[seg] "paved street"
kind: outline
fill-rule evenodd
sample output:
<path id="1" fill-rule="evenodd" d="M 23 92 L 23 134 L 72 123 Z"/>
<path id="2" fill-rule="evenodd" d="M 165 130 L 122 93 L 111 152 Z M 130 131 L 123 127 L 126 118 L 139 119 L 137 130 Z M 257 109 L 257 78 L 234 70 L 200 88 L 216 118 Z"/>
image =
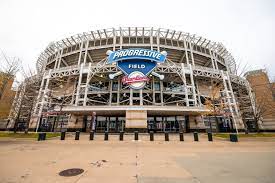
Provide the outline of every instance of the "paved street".
<path id="1" fill-rule="evenodd" d="M 261 140 L 244 140 L 237 143 L 233 143 L 215 138 L 213 142 L 208 142 L 205 136 L 200 136 L 200 142 L 194 142 L 191 134 L 185 136 L 185 142 L 180 142 L 177 135 L 172 135 L 169 142 L 164 142 L 164 135 L 155 136 L 155 142 L 149 142 L 149 135 L 142 135 L 139 141 L 133 141 L 133 135 L 126 135 L 123 142 L 118 141 L 118 135 L 111 135 L 109 141 L 103 141 L 103 135 L 96 136 L 94 141 L 89 141 L 89 134 L 81 135 L 79 141 L 75 141 L 73 136 L 67 137 L 65 141 L 60 141 L 59 138 L 40 142 L 32 140 L 13 139 L 3 138 L 0 139 L 0 182 L 9 183 L 43 182 L 94 183 L 92 182 L 131 183 L 207 183 L 233 182 L 244 183 L 275 183 L 275 139 Z M 84 169 L 83 173 L 79 175 L 71 177 L 63 177 L 59 175 L 60 171 L 72 168 L 79 168 Z"/>

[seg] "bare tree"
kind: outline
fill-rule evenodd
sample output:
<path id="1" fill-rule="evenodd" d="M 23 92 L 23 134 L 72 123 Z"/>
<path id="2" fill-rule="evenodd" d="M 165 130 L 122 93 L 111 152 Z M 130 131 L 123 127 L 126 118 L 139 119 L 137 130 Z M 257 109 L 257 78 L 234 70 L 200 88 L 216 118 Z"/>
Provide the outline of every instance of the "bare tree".
<path id="1" fill-rule="evenodd" d="M 273 101 L 270 100 L 273 100 L 266 97 L 267 95 L 264 94 L 255 98 L 254 103 L 255 108 L 254 111 L 253 116 L 255 123 L 257 132 L 260 132 L 259 122 L 265 117 L 269 115 L 272 115 L 273 111 L 274 105 Z"/>
<path id="2" fill-rule="evenodd" d="M 233 85 L 233 86 L 235 93 L 236 98 L 238 102 L 238 108 L 240 109 L 240 113 L 244 126 L 245 133 L 247 134 L 249 131 L 248 129 L 247 118 L 250 118 L 252 114 L 253 116 L 253 111 L 251 108 L 251 101 L 252 101 L 249 94 L 249 88 L 246 87 L 248 86 L 244 86 L 242 85 L 238 82 Z M 247 64 L 249 63 L 244 64 L 240 61 L 237 66 L 236 69 L 237 77 L 241 79 L 244 77 L 245 73 L 247 73 L 250 69 L 251 71 L 251 66 Z"/>
<path id="3" fill-rule="evenodd" d="M 64 116 L 67 114 L 63 112 L 63 107 L 71 102 L 70 93 L 74 84 L 73 85 L 74 78 L 70 76 L 68 76 L 69 77 L 56 78 L 50 82 L 49 86 L 49 90 L 47 94 L 48 105 L 44 107 L 48 107 L 47 112 L 49 114 L 53 113 L 57 115 L 54 119 L 53 125 L 51 130 L 55 130 L 55 126 L 59 126 L 60 123 L 61 132 L 64 126 Z"/>
<path id="4" fill-rule="evenodd" d="M 21 73 L 23 80 L 20 84 L 19 84 L 16 98 L 14 99 L 13 108 L 12 107 L 13 112 L 11 112 L 10 118 L 12 118 L 14 122 L 14 126 L 13 128 L 15 133 L 16 133 L 19 121 L 24 121 L 25 123 L 25 133 L 28 133 L 29 128 L 29 124 L 33 110 L 33 107 L 36 101 L 36 99 L 40 85 L 40 80 L 38 75 L 36 75 L 35 71 L 29 68 L 27 70 L 23 69 L 22 68 Z"/>
<path id="5" fill-rule="evenodd" d="M 8 84 L 8 81 L 13 80 L 15 76 L 18 71 L 21 67 L 21 62 L 18 58 L 14 57 L 11 58 L 11 57 L 6 56 L 6 55 L 2 50 L 1 53 L 2 56 L 0 60 L 0 100 L 2 97 L 3 93 L 5 90 Z"/>
<path id="6" fill-rule="evenodd" d="M 25 133 L 28 133 L 29 127 L 29 125 L 33 111 L 35 103 L 36 103 L 36 99 L 40 85 L 40 81 L 39 77 L 34 70 L 33 70 L 29 68 L 28 69 L 27 71 L 23 70 L 23 73 L 22 73 L 25 79 L 24 78 L 24 82 L 28 82 L 25 84 L 29 87 L 27 89 L 26 87 L 24 98 L 25 96 L 25 105 L 29 108 L 26 112 L 25 117 L 26 115 L 26 126 Z"/>
<path id="7" fill-rule="evenodd" d="M 216 125 L 216 132 L 219 132 L 218 117 L 216 117 L 224 113 L 224 107 L 222 99 L 223 99 L 221 95 L 222 86 L 221 86 L 220 82 L 216 82 L 212 80 L 211 81 L 209 97 L 205 98 L 205 105 L 208 110 L 209 108 L 209 112 L 205 114 L 209 117 L 210 129 L 212 133 L 212 124 L 210 118 L 210 116 L 214 116 Z"/>

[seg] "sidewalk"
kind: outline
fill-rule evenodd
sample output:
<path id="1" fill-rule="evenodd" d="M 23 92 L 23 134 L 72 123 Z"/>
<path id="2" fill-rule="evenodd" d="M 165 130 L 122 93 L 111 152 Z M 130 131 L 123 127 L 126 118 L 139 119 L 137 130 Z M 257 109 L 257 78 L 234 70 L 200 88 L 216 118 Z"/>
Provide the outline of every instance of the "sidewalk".
<path id="1" fill-rule="evenodd" d="M 170 142 L 164 142 L 164 134 L 157 134 L 154 141 L 150 143 L 148 134 L 142 134 L 139 141 L 134 141 L 134 135 L 124 135 L 124 141 L 119 141 L 119 135 L 109 135 L 109 141 L 104 141 L 104 134 L 96 135 L 94 141 L 89 141 L 89 134 L 81 134 L 79 142 L 74 140 L 74 135 L 66 136 L 66 140 L 62 141 L 57 138 L 39 142 L 20 139 L 15 140 L 5 139 L 0 139 L 0 182 L 48 182 L 89 183 L 98 182 L 103 183 L 108 182 L 112 183 L 116 182 L 121 183 L 152 183 L 158 182 L 177 183 L 181 182 L 194 183 L 200 182 L 204 183 L 237 182 L 247 182 L 252 183 L 261 182 L 273 182 L 275 179 L 274 171 L 275 167 L 275 142 L 262 142 L 254 141 L 234 143 L 214 138 L 214 142 L 208 142 L 206 135 L 200 135 L 200 142 L 194 142 L 192 134 L 185 134 L 185 141 L 180 143 L 178 134 L 170 134 Z M 71 168 L 80 168 L 84 170 L 82 174 L 71 177 L 63 177 L 58 174 L 60 171 Z"/>

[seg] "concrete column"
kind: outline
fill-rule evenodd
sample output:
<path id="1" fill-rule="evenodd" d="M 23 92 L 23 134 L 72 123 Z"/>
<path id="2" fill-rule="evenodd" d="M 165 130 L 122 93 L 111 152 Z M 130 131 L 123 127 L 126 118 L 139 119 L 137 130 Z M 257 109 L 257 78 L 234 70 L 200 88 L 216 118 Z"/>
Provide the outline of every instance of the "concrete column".
<path id="1" fill-rule="evenodd" d="M 90 79 L 89 79 L 91 75 L 91 63 L 89 63 L 88 70 L 88 72 L 86 80 L 85 88 L 84 99 L 83 106 L 86 106 L 87 104 L 87 96 L 89 83 Z"/>
<path id="2" fill-rule="evenodd" d="M 127 110 L 126 113 L 126 122 L 125 127 L 128 128 L 135 128 L 146 129 L 147 127 L 147 111 L 145 110 Z"/>
<path id="3" fill-rule="evenodd" d="M 229 106 L 228 105 L 231 114 L 232 116 L 233 121 L 235 126 L 236 131 L 238 134 L 238 128 L 236 122 L 235 116 L 232 109 L 232 105 L 231 103 L 229 94 L 227 85 L 226 80 L 229 78 L 226 78 L 223 71 L 221 71 L 222 75 L 223 82 L 224 86 L 224 88 L 226 95 L 226 100 Z"/>
<path id="4" fill-rule="evenodd" d="M 84 66 L 86 64 L 87 56 L 89 43 L 89 39 L 88 41 L 87 39 L 85 48 L 84 61 Z"/>
<path id="5" fill-rule="evenodd" d="M 60 53 L 58 57 L 58 64 L 57 68 L 59 69 L 61 64 L 61 61 L 63 53 L 63 48 L 62 50 L 61 48 Z"/>
<path id="6" fill-rule="evenodd" d="M 194 106 L 197 106 L 197 96 L 196 92 L 194 79 L 193 75 L 193 71 L 192 66 L 193 65 L 189 64 L 190 74 L 190 78 L 192 86 L 193 97 L 194 101 Z"/>
<path id="7" fill-rule="evenodd" d="M 140 105 L 143 105 L 143 95 L 142 97 L 143 93 L 142 89 L 140 89 L 140 94 L 139 92 L 140 98 Z"/>
<path id="8" fill-rule="evenodd" d="M 46 78 L 46 82 L 42 97 L 42 100 L 40 106 L 40 110 L 39 108 L 37 123 L 36 128 L 36 132 L 37 132 L 39 127 L 41 118 L 42 112 L 44 106 L 45 100 L 45 95 L 46 95 L 48 91 L 48 87 L 50 79 L 50 75 L 52 70 L 50 70 L 49 73 L 48 77 Z"/>
<path id="9" fill-rule="evenodd" d="M 133 105 L 133 90 L 134 89 L 130 88 L 130 105 Z"/>
<path id="10" fill-rule="evenodd" d="M 185 38 L 183 40 L 184 42 L 184 46 L 186 58 L 186 63 L 189 64 L 189 58 L 187 48 L 188 50 Z"/>
<path id="11" fill-rule="evenodd" d="M 195 65 L 194 61 L 193 50 L 193 45 L 190 41 L 189 43 L 190 47 L 190 51 L 192 63 L 192 65 Z"/>
<path id="12" fill-rule="evenodd" d="M 79 52 L 78 65 L 82 64 L 81 63 L 82 52 L 83 46 L 83 41 L 82 39 L 80 46 Z"/>
<path id="13" fill-rule="evenodd" d="M 82 63 L 80 67 L 80 71 L 79 76 L 77 90 L 75 100 L 75 106 L 79 105 L 78 104 L 80 91 L 82 79 L 83 69 L 84 64 Z"/>
<path id="14" fill-rule="evenodd" d="M 181 65 L 181 69 L 182 75 L 183 79 L 182 77 L 184 86 L 185 94 L 186 106 L 190 106 L 189 105 L 188 90 L 187 85 L 185 74 L 184 64 L 182 62 Z"/>

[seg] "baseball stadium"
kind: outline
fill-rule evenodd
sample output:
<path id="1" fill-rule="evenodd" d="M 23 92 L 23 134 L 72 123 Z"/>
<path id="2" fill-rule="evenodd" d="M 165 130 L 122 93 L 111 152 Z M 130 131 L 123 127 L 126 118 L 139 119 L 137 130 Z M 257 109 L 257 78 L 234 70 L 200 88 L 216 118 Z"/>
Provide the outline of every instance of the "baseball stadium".
<path id="1" fill-rule="evenodd" d="M 212 41 L 197 35 L 175 30 L 147 27 L 124 27 L 90 31 L 68 37 L 56 42 L 51 42 L 38 58 L 36 65 L 38 74 L 35 80 L 38 85 L 33 102 L 27 110 L 32 112 L 29 116 L 30 122 L 26 124 L 34 131 L 74 131 L 78 130 L 85 131 L 95 130 L 97 132 L 117 132 L 122 131 L 129 132 L 133 131 L 178 132 L 205 131 L 212 130 L 218 132 L 243 131 L 245 124 L 249 126 L 253 109 L 253 99 L 251 89 L 246 79 L 237 75 L 235 59 L 221 43 Z M 15 97 L 14 108 L 10 116 L 16 116 L 20 107 L 20 91 Z M 30 89 L 25 84 L 25 90 Z"/>

